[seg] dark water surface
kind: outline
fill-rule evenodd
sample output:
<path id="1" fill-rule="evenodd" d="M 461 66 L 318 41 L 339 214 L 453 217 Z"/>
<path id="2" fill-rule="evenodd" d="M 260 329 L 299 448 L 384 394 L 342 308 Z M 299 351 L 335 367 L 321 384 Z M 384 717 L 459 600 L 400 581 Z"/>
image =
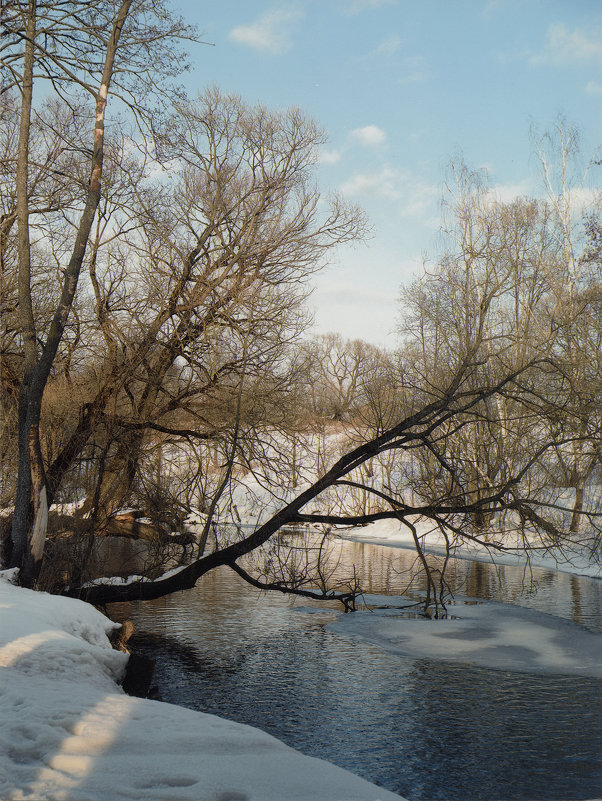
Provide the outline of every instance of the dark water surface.
<path id="1" fill-rule="evenodd" d="M 135 648 L 157 658 L 155 681 L 163 700 L 257 726 L 307 754 L 324 758 L 415 801 L 574 800 L 602 797 L 602 681 L 583 677 L 535 675 L 406 658 L 386 652 L 369 643 L 347 640 L 323 628 L 336 614 L 324 605 L 294 602 L 285 596 L 259 593 L 225 568 L 208 574 L 195 589 L 152 602 L 115 606 L 113 617 L 130 617 L 136 625 Z M 602 631 L 602 582 L 544 570 L 534 570 L 538 591 L 530 590 L 523 569 L 456 560 L 451 577 L 458 591 L 468 596 L 516 603 L 572 620 L 591 629 Z M 413 556 L 407 551 L 349 542 L 342 544 L 344 560 L 359 564 L 366 591 L 397 594 L 405 584 Z M 302 610 L 314 606 L 314 615 Z"/>

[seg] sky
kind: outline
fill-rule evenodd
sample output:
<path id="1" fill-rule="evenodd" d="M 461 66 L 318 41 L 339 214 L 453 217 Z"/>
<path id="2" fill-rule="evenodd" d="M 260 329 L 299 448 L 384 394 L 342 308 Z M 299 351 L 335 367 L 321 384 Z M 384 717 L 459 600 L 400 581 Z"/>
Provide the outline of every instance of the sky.
<path id="1" fill-rule="evenodd" d="M 379 346 L 394 347 L 403 316 L 399 300 L 401 290 L 421 274 L 424 259 L 436 257 L 442 199 L 451 161 L 463 160 L 470 168 L 486 170 L 489 181 L 505 200 L 518 195 L 542 195 L 543 189 L 530 131 L 548 131 L 561 116 L 581 131 L 584 165 L 602 142 L 602 3 L 598 0 L 307 0 L 205 0 L 174 0 L 174 8 L 198 27 L 202 39 L 209 44 L 190 47 L 192 69 L 184 79 L 191 94 L 212 85 L 277 110 L 296 105 L 316 120 L 328 134 L 315 175 L 321 190 L 337 192 L 369 213 L 372 228 L 369 241 L 334 253 L 331 265 L 316 277 L 312 299 L 315 332 L 337 331 L 349 339 L 360 338 Z"/>

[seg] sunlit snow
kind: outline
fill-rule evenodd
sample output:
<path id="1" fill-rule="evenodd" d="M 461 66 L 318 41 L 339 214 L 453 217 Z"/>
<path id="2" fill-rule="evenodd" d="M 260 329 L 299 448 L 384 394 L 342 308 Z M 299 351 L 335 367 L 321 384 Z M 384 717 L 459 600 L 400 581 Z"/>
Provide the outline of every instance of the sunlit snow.
<path id="1" fill-rule="evenodd" d="M 371 801 L 401 798 L 322 760 L 304 756 L 258 729 L 160 702 L 129 697 L 116 685 L 125 670 L 127 656 L 110 648 L 107 635 L 115 625 L 94 608 L 82 602 L 18 588 L 0 580 L 0 797 L 5 801 L 117 801 L 128 799 L 173 801 Z"/>
<path id="2" fill-rule="evenodd" d="M 565 544 L 562 550 L 550 548 L 539 551 L 535 548 L 526 555 L 524 551 L 524 544 L 517 535 L 505 534 L 505 550 L 498 550 L 483 544 L 466 541 L 452 553 L 456 558 L 490 562 L 495 561 L 496 565 L 507 564 L 511 565 L 524 564 L 528 560 L 532 566 L 544 567 L 563 572 L 602 578 L 602 563 L 591 559 L 591 555 L 584 550 Z M 340 538 L 383 546 L 415 549 L 414 541 L 410 530 L 397 520 L 382 520 L 360 527 L 340 528 L 338 532 Z M 414 521 L 418 534 L 422 539 L 423 551 L 436 555 L 445 555 L 445 539 L 428 520 Z"/>

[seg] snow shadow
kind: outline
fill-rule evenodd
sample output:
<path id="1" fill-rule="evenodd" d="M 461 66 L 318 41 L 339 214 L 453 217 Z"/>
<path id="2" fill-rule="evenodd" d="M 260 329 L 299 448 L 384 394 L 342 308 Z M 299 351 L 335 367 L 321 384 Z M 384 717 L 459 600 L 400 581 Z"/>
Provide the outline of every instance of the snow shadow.
<path id="1" fill-rule="evenodd" d="M 0 582 L 0 667 L 2 674 L 0 684 L 0 797 L 5 801 L 20 801 L 25 798 L 71 801 L 94 801 L 136 799 L 143 801 L 302 801 L 336 801 L 342 797 L 352 801 L 386 801 L 400 798 L 326 762 L 302 755 L 258 729 L 161 702 L 130 697 L 120 692 L 115 683 L 123 674 L 127 656 L 110 648 L 106 635 L 114 625 L 97 610 L 81 602 L 21 589 Z"/>

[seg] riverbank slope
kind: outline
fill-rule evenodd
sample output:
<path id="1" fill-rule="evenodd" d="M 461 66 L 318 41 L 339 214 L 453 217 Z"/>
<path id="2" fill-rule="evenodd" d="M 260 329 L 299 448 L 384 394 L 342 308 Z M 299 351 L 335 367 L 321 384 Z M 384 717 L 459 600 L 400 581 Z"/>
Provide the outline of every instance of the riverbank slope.
<path id="1" fill-rule="evenodd" d="M 116 801 L 136 799 L 147 801 L 397 801 L 401 798 L 329 763 L 303 755 L 258 729 L 157 701 L 127 697 L 116 683 L 124 676 L 127 656 L 111 648 L 107 635 L 117 626 L 87 603 L 13 587 L 4 576 L 0 583 L 0 709 L 0 797 L 5 801 Z"/>

